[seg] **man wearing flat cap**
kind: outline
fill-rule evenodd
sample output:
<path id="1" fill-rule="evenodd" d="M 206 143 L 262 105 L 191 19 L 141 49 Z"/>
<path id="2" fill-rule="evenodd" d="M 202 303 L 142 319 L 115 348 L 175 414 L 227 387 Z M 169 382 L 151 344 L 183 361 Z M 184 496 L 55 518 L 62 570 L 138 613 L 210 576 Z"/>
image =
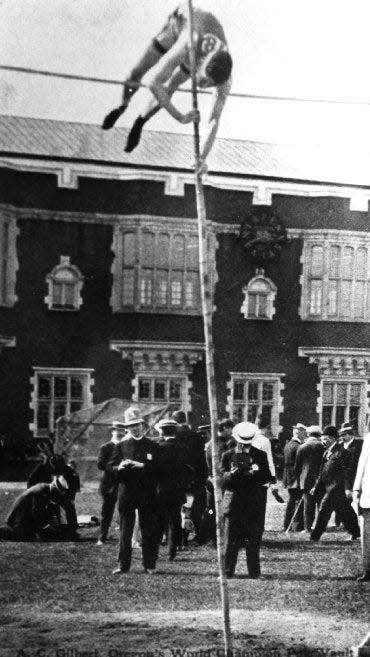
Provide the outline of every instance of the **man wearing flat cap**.
<path id="1" fill-rule="evenodd" d="M 266 453 L 251 444 L 258 430 L 257 426 L 249 422 L 242 422 L 234 426 L 232 433 L 237 445 L 223 454 L 221 465 L 222 481 L 224 493 L 223 500 L 223 508 L 225 520 L 225 566 L 226 576 L 231 579 L 234 575 L 240 547 L 245 547 L 247 566 L 250 578 L 258 578 L 261 573 L 260 569 L 261 519 L 264 514 L 264 504 L 265 494 L 263 486 L 270 481 L 271 476 Z"/>
<path id="2" fill-rule="evenodd" d="M 292 531 L 303 531 L 303 507 L 301 503 L 302 494 L 295 471 L 296 457 L 299 446 L 302 445 L 306 437 L 306 426 L 299 422 L 292 427 L 293 433 L 292 438 L 288 441 L 284 447 L 284 460 L 283 485 L 288 489 L 288 501 L 286 507 L 284 519 L 284 532 L 291 526 Z M 292 521 L 294 515 L 294 520 Z"/>
<path id="3" fill-rule="evenodd" d="M 184 451 L 176 436 L 178 423 L 172 419 L 162 419 L 154 427 L 161 437 L 158 446 L 158 497 L 159 519 L 159 531 L 160 539 L 166 531 L 168 542 L 168 560 L 173 561 L 176 555 L 177 549 L 182 543 L 182 528 L 181 509 L 186 500 L 186 484 L 189 477 L 189 468 L 186 463 Z"/>
<path id="4" fill-rule="evenodd" d="M 132 538 L 134 529 L 136 510 L 138 511 L 139 524 L 142 537 L 142 561 L 145 574 L 154 574 L 158 553 L 158 522 L 157 483 L 156 476 L 158 445 L 144 436 L 145 424 L 138 408 L 130 407 L 125 411 L 123 424 L 127 432 L 124 440 L 119 443 L 115 459 L 115 463 L 108 466 L 110 470 L 116 474 L 119 482 L 118 491 L 118 509 L 120 517 L 120 539 L 118 561 L 120 566 L 112 572 L 118 574 L 127 573 L 131 567 L 132 549 Z"/>
<path id="5" fill-rule="evenodd" d="M 112 520 L 117 500 L 118 488 L 118 481 L 116 473 L 109 470 L 108 465 L 116 460 L 116 456 L 118 452 L 118 446 L 125 434 L 126 430 L 122 422 L 115 420 L 110 424 L 110 440 L 102 445 L 100 449 L 97 464 L 98 469 L 102 471 L 102 475 L 99 487 L 99 491 L 102 499 L 101 519 L 99 537 L 97 543 L 98 546 L 103 546 L 107 539 L 108 533 Z"/>

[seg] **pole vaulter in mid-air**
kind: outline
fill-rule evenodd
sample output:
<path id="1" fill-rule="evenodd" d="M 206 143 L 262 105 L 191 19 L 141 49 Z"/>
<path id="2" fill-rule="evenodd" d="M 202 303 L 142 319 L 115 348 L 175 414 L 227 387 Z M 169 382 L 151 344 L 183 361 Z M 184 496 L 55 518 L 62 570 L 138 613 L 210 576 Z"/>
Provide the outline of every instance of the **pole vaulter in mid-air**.
<path id="1" fill-rule="evenodd" d="M 147 121 L 163 107 L 174 119 L 184 124 L 199 120 L 199 112 L 193 109 L 185 114 L 179 111 L 171 100 L 173 93 L 191 77 L 189 46 L 189 15 L 186 1 L 180 4 L 168 18 L 166 23 L 150 44 L 136 65 L 128 75 L 123 91 L 122 104 L 110 112 L 103 121 L 102 128 L 106 130 L 111 128 L 127 108 L 132 97 L 137 90 L 143 77 L 147 72 L 146 83 L 153 95 L 133 124 L 128 137 L 125 151 L 130 152 L 138 145 L 143 127 Z M 197 87 L 202 88 L 215 87 L 213 103 L 201 151 L 201 165 L 205 162 L 215 140 L 222 111 L 231 88 L 231 79 L 232 61 L 222 25 L 213 14 L 196 7 L 193 12 L 194 18 L 193 28 Z"/>

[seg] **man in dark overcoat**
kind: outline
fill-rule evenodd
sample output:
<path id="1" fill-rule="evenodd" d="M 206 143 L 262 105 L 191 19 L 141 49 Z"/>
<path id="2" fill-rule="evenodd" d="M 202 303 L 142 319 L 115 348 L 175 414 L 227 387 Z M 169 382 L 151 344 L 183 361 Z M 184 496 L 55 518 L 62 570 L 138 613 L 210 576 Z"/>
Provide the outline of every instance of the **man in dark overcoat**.
<path id="1" fill-rule="evenodd" d="M 111 436 L 109 441 L 103 444 L 100 448 L 97 464 L 98 469 L 102 471 L 102 475 L 99 487 L 99 491 L 102 498 L 101 519 L 99 537 L 97 543 L 98 546 L 102 546 L 106 542 L 109 530 L 112 520 L 117 500 L 118 488 L 118 481 L 117 474 L 108 469 L 109 464 L 113 463 L 117 460 L 118 446 L 127 431 L 121 421 L 113 421 L 110 427 Z"/>
<path id="2" fill-rule="evenodd" d="M 316 500 L 311 494 L 311 490 L 315 484 L 320 471 L 323 455 L 325 448 L 320 439 L 322 432 L 320 427 L 316 425 L 312 425 L 307 428 L 307 440 L 298 448 L 296 456 L 296 475 L 299 486 L 303 493 L 304 517 L 304 530 L 310 534 L 315 517 L 316 511 Z"/>
<path id="3" fill-rule="evenodd" d="M 352 491 L 362 447 L 362 440 L 355 438 L 354 429 L 352 423 L 343 423 L 339 431 L 339 436 L 341 437 L 346 454 L 345 471 L 345 482 L 346 494 L 350 501 L 352 500 Z"/>
<path id="4" fill-rule="evenodd" d="M 194 541 L 198 543 L 202 543 L 202 526 L 203 518 L 206 506 L 206 492 L 207 470 L 204 441 L 201 436 L 192 430 L 186 422 L 186 416 L 184 411 L 179 410 L 174 413 L 171 419 L 177 422 L 177 437 L 183 449 L 186 456 L 186 461 L 191 470 L 192 474 L 189 480 L 186 492 L 193 496 L 193 500 L 191 512 L 191 516 L 195 529 Z"/>
<path id="5" fill-rule="evenodd" d="M 223 508 L 225 520 L 225 566 L 226 576 L 230 578 L 234 576 L 239 549 L 245 546 L 247 565 L 250 578 L 258 578 L 261 573 L 260 569 L 261 519 L 264 515 L 264 505 L 265 493 L 263 486 L 270 481 L 271 476 L 266 453 L 252 446 L 252 442 L 258 427 L 250 422 L 242 422 L 234 426 L 233 435 L 237 443 L 234 448 L 224 453 L 221 465 L 222 480 L 224 492 L 223 501 Z"/>
<path id="6" fill-rule="evenodd" d="M 292 531 L 299 531 L 303 530 L 303 507 L 301 501 L 302 497 L 302 493 L 297 479 L 295 467 L 296 461 L 296 457 L 299 446 L 302 445 L 306 437 L 306 426 L 299 422 L 292 427 L 293 431 L 293 436 L 284 447 L 284 461 L 283 484 L 288 491 L 288 501 L 286 507 L 284 519 L 284 531 L 286 531 L 291 524 L 292 518 L 295 515 L 291 528 Z"/>
<path id="7" fill-rule="evenodd" d="M 139 522 L 142 538 L 142 560 L 145 574 L 154 574 L 158 555 L 158 511 L 157 488 L 158 445 L 144 435 L 145 425 L 138 408 L 130 407 L 125 412 L 125 418 L 123 423 L 127 431 L 125 438 L 118 446 L 115 463 L 108 466 L 111 471 L 117 473 L 118 481 L 118 508 L 120 519 L 119 567 L 112 572 L 116 574 L 127 573 L 130 569 L 132 553 L 132 538 L 135 522 L 135 512 L 138 511 Z"/>
<path id="8" fill-rule="evenodd" d="M 352 489 L 347 488 L 349 485 L 353 486 L 353 480 L 350 485 L 347 471 L 348 465 L 348 454 L 344 446 L 343 439 L 339 435 L 324 453 L 323 458 L 322 466 L 316 483 L 312 490 L 312 496 L 318 493 L 321 499 L 317 519 L 310 536 L 312 541 L 318 541 L 325 531 L 333 510 L 339 514 L 345 528 L 351 535 L 352 539 L 357 539 L 360 535 L 360 531 L 356 514 L 351 505 L 352 495 Z"/>
<path id="9" fill-rule="evenodd" d="M 160 538 L 167 532 L 168 550 L 168 560 L 173 561 L 176 555 L 177 548 L 182 545 L 182 526 L 181 509 L 186 500 L 186 484 L 189 474 L 183 449 L 176 436 L 178 423 L 171 419 L 162 419 L 154 426 L 160 435 L 158 454 L 158 497 L 159 519 L 159 530 Z"/>

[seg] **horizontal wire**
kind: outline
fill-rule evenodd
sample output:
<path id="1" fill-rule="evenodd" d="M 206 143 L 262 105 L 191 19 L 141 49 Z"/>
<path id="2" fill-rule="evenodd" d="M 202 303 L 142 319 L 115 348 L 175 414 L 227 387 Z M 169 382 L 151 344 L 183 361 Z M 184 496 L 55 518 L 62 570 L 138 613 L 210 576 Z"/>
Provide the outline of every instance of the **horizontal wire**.
<path id="1" fill-rule="evenodd" d="M 29 74 L 45 76 L 63 79 L 89 82 L 119 86 L 126 84 L 136 88 L 150 88 L 144 83 L 131 80 L 122 80 L 101 78 L 79 75 L 62 73 L 17 66 L 0 65 L 0 70 Z M 229 97 L 245 99 L 251 99 L 275 101 L 281 101 L 328 104 L 358 106 L 370 106 L 370 101 L 357 101 L 333 99 L 314 98 L 310 98 L 290 96 L 278 96 L 268 95 L 250 94 L 238 92 L 230 92 Z M 184 93 L 191 93 L 191 88 L 187 89 L 179 88 L 177 91 Z M 198 89 L 199 94 L 213 94 L 209 91 Z"/>

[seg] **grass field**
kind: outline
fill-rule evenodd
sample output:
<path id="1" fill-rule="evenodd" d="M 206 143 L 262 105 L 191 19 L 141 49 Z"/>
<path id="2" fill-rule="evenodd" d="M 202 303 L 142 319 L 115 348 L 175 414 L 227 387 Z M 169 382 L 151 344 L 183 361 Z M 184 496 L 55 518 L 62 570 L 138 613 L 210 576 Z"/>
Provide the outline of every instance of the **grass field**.
<path id="1" fill-rule="evenodd" d="M 117 578 L 111 574 L 116 562 L 118 546 L 118 531 L 113 527 L 110 540 L 103 549 L 95 545 L 97 529 L 80 529 L 80 543 L 39 544 L 0 543 L 1 589 L 0 595 L 1 615 L 0 655 L 6 657 L 82 657 L 125 657 L 151 653 L 152 657 L 181 656 L 196 651 L 208 651 L 207 657 L 217 656 L 217 652 L 223 645 L 219 607 L 219 588 L 216 551 L 209 546 L 182 551 L 173 563 L 167 563 L 165 547 L 161 549 L 157 575 L 149 577 L 142 572 L 140 550 L 135 549 L 131 573 Z M 370 586 L 354 581 L 361 568 L 360 545 L 347 540 L 345 532 L 328 531 L 319 544 L 311 544 L 305 536 L 287 536 L 280 531 L 284 507 L 269 496 L 267 523 L 262 552 L 262 579 L 248 580 L 244 557 L 240 554 L 236 578 L 228 582 L 234 647 L 241 655 L 306 656 L 340 653 L 358 644 L 370 628 Z M 85 487 L 76 500 L 77 512 L 99 515 L 100 501 L 95 489 Z M 2 487 L 0 493 L 2 523 L 19 489 Z"/>

